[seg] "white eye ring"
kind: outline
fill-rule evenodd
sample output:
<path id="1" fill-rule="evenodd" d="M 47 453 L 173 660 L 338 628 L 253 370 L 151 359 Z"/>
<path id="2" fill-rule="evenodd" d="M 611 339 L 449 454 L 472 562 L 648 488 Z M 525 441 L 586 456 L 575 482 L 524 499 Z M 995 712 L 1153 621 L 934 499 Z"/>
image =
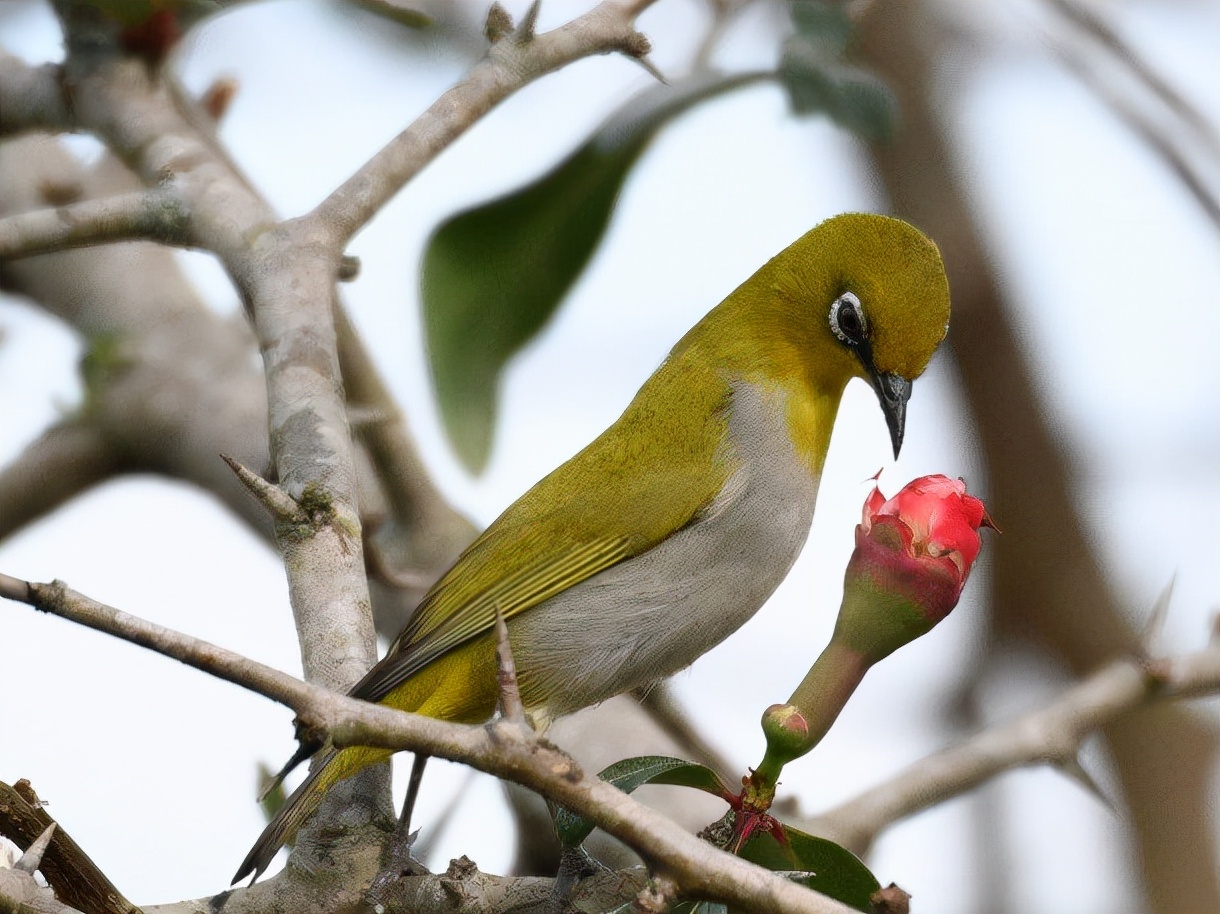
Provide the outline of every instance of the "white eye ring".
<path id="1" fill-rule="evenodd" d="M 847 291 L 838 297 L 832 305 L 829 315 L 829 321 L 831 330 L 840 341 L 849 346 L 857 346 L 865 339 L 867 326 L 860 300 L 854 293 Z M 844 308 L 850 309 L 851 315 L 846 323 L 842 320 Z M 851 327 L 851 318 L 854 318 L 855 327 Z M 844 322 L 849 326 L 844 328 Z M 854 331 L 848 333 L 848 328 Z"/>

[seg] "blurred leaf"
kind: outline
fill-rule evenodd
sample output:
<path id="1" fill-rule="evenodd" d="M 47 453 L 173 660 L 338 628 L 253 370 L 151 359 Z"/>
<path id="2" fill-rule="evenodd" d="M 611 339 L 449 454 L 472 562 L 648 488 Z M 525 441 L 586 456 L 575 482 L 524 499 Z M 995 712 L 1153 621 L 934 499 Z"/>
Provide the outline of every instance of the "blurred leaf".
<path id="1" fill-rule="evenodd" d="M 854 24 L 848 14 L 848 4 L 840 0 L 792 0 L 790 11 L 797 35 L 809 44 L 821 47 L 825 52 L 840 56 L 846 52 L 854 31 Z"/>
<path id="2" fill-rule="evenodd" d="M 264 763 L 260 761 L 257 767 L 257 780 L 260 796 L 260 805 L 267 821 L 273 820 L 285 803 L 287 798 L 287 794 L 282 782 L 274 783 L 270 790 L 267 790 L 268 785 L 272 785 L 275 778 L 275 772 Z"/>
<path id="3" fill-rule="evenodd" d="M 564 161 L 522 189 L 444 221 L 429 239 L 423 258 L 421 281 L 424 328 L 431 370 L 442 417 L 453 446 L 469 469 L 483 470 L 491 450 L 497 384 L 505 363 L 546 324 L 593 254 L 602 237 L 628 173 L 656 133 L 673 118 L 709 97 L 764 78 L 760 73 L 731 75 L 709 75 L 672 87 L 656 86 L 630 100 Z"/>
<path id="4" fill-rule="evenodd" d="M 787 92 L 792 109 L 797 115 L 823 112 L 846 129 L 868 141 L 885 142 L 893 135 L 897 109 L 896 100 L 884 82 L 866 70 L 828 59 L 815 48 L 797 37 L 786 42 L 779 70 L 780 79 Z"/>
<path id="5" fill-rule="evenodd" d="M 641 756 L 622 760 L 609 766 L 599 773 L 599 778 L 627 793 L 631 793 L 638 787 L 648 783 L 692 787 L 726 799 L 733 794 L 715 772 L 705 766 L 675 758 L 660 756 Z M 554 820 L 557 836 L 564 847 L 578 847 L 596 827 L 592 821 L 560 807 L 555 810 Z"/>
<path id="6" fill-rule="evenodd" d="M 856 27 L 848 13 L 848 4 L 834 0 L 794 0 L 790 7 L 795 33 L 785 42 L 778 73 L 787 92 L 792 110 L 798 115 L 825 113 L 841 126 L 868 141 L 885 142 L 893 135 L 897 106 L 894 96 L 882 81 L 870 72 L 847 63 L 847 53 Z"/>
<path id="7" fill-rule="evenodd" d="M 846 849 L 826 839 L 816 837 L 787 826 L 782 826 L 789 845 L 786 849 L 766 831 L 756 832 L 740 851 L 738 856 L 776 872 L 795 871 L 806 875 L 793 876 L 800 883 L 864 912 L 870 911 L 870 896 L 880 888 L 878 880 L 856 856 Z"/>

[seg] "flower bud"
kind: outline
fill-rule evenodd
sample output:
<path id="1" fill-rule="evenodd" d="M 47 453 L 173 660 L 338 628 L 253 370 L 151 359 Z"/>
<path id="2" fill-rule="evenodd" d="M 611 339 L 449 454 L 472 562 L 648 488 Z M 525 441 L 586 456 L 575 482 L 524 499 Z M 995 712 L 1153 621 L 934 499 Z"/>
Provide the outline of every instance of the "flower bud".
<path id="1" fill-rule="evenodd" d="M 772 704 L 764 713 L 761 721 L 768 753 L 785 763 L 805 753 L 809 736 L 809 725 L 799 709 L 791 704 Z"/>
<path id="2" fill-rule="evenodd" d="M 845 575 L 844 598 L 834 638 L 875 662 L 932 628 L 955 607 L 971 568 L 981 548 L 980 527 L 993 525 L 981 500 L 967 494 L 964 482 L 935 475 L 916 479 L 887 501 L 876 486 L 865 501 L 862 520 L 856 531 L 856 546 Z"/>

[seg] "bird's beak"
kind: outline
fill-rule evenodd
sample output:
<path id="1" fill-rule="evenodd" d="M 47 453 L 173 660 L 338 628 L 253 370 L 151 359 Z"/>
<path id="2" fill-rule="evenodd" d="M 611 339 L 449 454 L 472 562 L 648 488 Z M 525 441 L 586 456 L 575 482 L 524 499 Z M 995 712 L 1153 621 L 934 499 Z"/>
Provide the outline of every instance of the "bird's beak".
<path id="1" fill-rule="evenodd" d="M 904 435 L 906 406 L 911 394 L 912 386 L 911 381 L 895 373 L 884 374 L 872 370 L 870 374 L 872 383 L 881 405 L 891 437 L 895 459 L 898 458 Z"/>

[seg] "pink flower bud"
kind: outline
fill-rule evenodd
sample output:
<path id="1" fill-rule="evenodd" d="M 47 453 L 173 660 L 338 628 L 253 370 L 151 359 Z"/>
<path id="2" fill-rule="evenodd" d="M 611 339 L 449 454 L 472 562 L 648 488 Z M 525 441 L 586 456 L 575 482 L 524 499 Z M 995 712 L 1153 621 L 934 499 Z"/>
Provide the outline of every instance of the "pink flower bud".
<path id="1" fill-rule="evenodd" d="M 856 528 L 856 547 L 846 571 L 844 602 L 837 629 L 847 643 L 875 661 L 931 629 L 955 607 L 981 546 L 980 527 L 994 527 L 981 500 L 967 494 L 965 484 L 938 474 L 915 479 L 888 501 L 875 486 L 865 502 L 861 524 Z"/>

